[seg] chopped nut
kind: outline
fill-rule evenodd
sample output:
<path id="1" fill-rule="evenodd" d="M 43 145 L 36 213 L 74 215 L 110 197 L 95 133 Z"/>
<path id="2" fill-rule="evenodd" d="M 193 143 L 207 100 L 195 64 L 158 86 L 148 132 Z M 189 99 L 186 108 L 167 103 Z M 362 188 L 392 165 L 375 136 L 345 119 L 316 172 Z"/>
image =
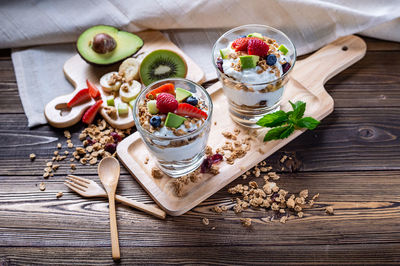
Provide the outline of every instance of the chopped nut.
<path id="1" fill-rule="evenodd" d="M 31 153 L 30 156 L 29 156 L 31 161 L 35 160 L 36 156 L 34 153 Z"/>
<path id="2" fill-rule="evenodd" d="M 209 219 L 204 217 L 203 219 L 202 217 L 202 223 L 207 226 L 208 224 L 209 226 Z"/>
<path id="3" fill-rule="evenodd" d="M 299 196 L 305 199 L 308 197 L 308 189 L 307 189 L 300 191 Z"/>
<path id="4" fill-rule="evenodd" d="M 72 138 L 71 137 L 71 133 L 67 130 L 64 131 L 64 136 L 68 139 Z"/>
<path id="5" fill-rule="evenodd" d="M 300 219 L 301 218 L 304 216 L 304 213 L 302 212 L 298 212 L 297 215 Z"/>
<path id="6" fill-rule="evenodd" d="M 60 143 L 58 143 L 57 146 L 58 149 L 61 149 L 62 148 L 62 144 Z"/>
<path id="7" fill-rule="evenodd" d="M 73 142 L 72 144 L 71 142 L 67 144 L 68 149 L 69 148 L 73 148 L 74 147 Z"/>
<path id="8" fill-rule="evenodd" d="M 70 166 L 72 170 L 76 170 L 76 164 L 70 164 Z"/>
<path id="9" fill-rule="evenodd" d="M 62 197 L 63 195 L 63 191 L 62 193 L 61 191 L 57 193 L 56 196 L 57 199 Z"/>
<path id="10" fill-rule="evenodd" d="M 280 218 L 280 222 L 284 224 L 285 224 L 288 218 L 287 216 L 284 216 Z"/>
<path id="11" fill-rule="evenodd" d="M 43 175 L 43 176 L 46 180 L 49 176 L 49 172 L 45 172 Z"/>
<path id="12" fill-rule="evenodd" d="M 42 192 L 43 191 L 46 189 L 46 186 L 44 182 L 41 182 L 39 186 L 39 188 Z"/>
<path id="13" fill-rule="evenodd" d="M 221 207 L 217 206 L 214 206 L 212 209 L 213 211 L 219 214 L 223 212 L 222 211 Z"/>
<path id="14" fill-rule="evenodd" d="M 334 211 L 333 207 L 329 206 L 327 208 L 326 206 L 325 212 L 330 215 L 334 215 Z"/>
<path id="15" fill-rule="evenodd" d="M 252 219 L 250 218 L 241 218 L 240 220 L 243 226 L 248 227 L 250 227 L 252 223 Z"/>
<path id="16" fill-rule="evenodd" d="M 151 171 L 152 177 L 159 179 L 159 178 L 163 177 L 164 174 L 163 173 L 158 167 L 153 167 Z"/>

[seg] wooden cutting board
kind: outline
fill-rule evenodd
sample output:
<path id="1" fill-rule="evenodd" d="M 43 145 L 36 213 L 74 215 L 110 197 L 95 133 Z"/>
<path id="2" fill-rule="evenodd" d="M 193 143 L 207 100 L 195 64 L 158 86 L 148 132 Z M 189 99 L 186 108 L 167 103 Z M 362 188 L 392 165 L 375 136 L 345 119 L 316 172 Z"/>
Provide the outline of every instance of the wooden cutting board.
<path id="1" fill-rule="evenodd" d="M 63 128 L 71 126 L 80 121 L 86 109 L 96 101 L 92 100 L 67 110 L 67 102 L 80 90 L 87 87 L 86 82 L 87 78 L 98 87 L 102 95 L 103 101 L 103 106 L 106 106 L 105 95 L 99 83 L 100 77 L 106 73 L 113 71 L 118 71 L 119 64 L 106 67 L 97 66 L 93 66 L 87 63 L 77 54 L 65 62 L 63 70 L 66 77 L 76 89 L 69 94 L 57 97 L 48 103 L 45 108 L 45 116 L 49 124 L 58 128 Z M 144 40 L 144 45 L 138 53 L 149 52 L 159 49 L 168 49 L 174 51 L 182 56 L 187 63 L 188 71 L 186 78 L 201 84 L 205 79 L 205 75 L 202 69 L 197 65 L 174 44 L 169 40 L 159 31 L 145 31 L 136 34 Z M 109 124 L 115 128 L 125 129 L 134 126 L 132 111 L 129 107 L 129 114 L 122 117 L 114 119 L 107 115 L 105 111 L 101 109 L 100 113 Z M 116 105 L 120 101 L 119 96 L 115 101 Z"/>
<path id="2" fill-rule="evenodd" d="M 205 175 L 198 182 L 185 184 L 181 198 L 177 196 L 172 185 L 173 178 L 165 176 L 160 179 L 156 179 L 151 176 L 151 169 L 155 164 L 155 160 L 149 153 L 138 132 L 136 132 L 123 140 L 117 147 L 117 154 L 124 165 L 155 201 L 162 208 L 169 214 L 175 216 L 183 214 L 197 205 L 231 182 L 245 172 L 303 133 L 306 130 L 296 130 L 288 139 L 272 141 L 264 143 L 263 138 L 267 130 L 261 129 L 256 132 L 258 138 L 251 144 L 251 149 L 243 158 L 236 160 L 234 164 L 230 165 L 225 162 L 220 163 L 220 172 L 217 176 Z M 296 63 L 292 72 L 283 97 L 281 109 L 287 111 L 291 108 L 288 102 L 290 100 L 294 102 L 299 100 L 307 102 L 306 115 L 321 120 L 333 111 L 334 105 L 333 99 L 326 91 L 324 87 L 326 81 L 362 58 L 366 51 L 366 44 L 361 38 L 354 36 L 348 36 L 339 39 L 321 49 L 307 58 Z M 211 130 L 208 143 L 212 147 L 219 147 L 225 140 L 221 133 L 225 131 L 233 132 L 235 128 L 241 129 L 239 140 L 243 135 L 244 129 L 235 124 L 229 117 L 227 100 L 221 88 L 221 84 L 218 82 L 207 89 L 212 98 L 214 105 Z M 148 164 L 144 163 L 146 156 L 150 158 Z"/>

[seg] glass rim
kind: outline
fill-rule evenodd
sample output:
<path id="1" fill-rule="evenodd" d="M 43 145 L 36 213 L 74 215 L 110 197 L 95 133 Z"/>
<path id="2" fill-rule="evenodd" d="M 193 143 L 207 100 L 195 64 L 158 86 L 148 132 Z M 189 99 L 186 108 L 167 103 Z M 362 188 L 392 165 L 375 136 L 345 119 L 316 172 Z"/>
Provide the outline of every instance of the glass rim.
<path id="1" fill-rule="evenodd" d="M 136 127 L 137 131 L 138 131 L 143 135 L 145 135 L 154 139 L 161 140 L 181 140 L 189 138 L 203 131 L 207 123 L 211 123 L 211 119 L 213 111 L 213 104 L 211 98 L 206 89 L 199 84 L 188 79 L 184 78 L 168 78 L 166 79 L 159 80 L 150 84 L 143 89 L 137 97 L 133 107 L 133 114 Z M 201 126 L 194 131 L 184 135 L 180 136 L 169 137 L 163 136 L 158 136 L 144 129 L 141 125 L 136 114 L 137 113 L 138 103 L 145 92 L 151 87 L 159 83 L 167 82 L 170 81 L 181 81 L 189 83 L 193 85 L 199 89 L 204 92 L 209 103 L 208 106 L 208 113 L 209 113 L 207 118 Z"/>
<path id="2" fill-rule="evenodd" d="M 215 43 L 214 44 L 212 50 L 212 63 L 218 73 L 234 83 L 242 84 L 254 86 L 261 85 L 267 85 L 272 83 L 276 83 L 278 80 L 282 79 L 289 74 L 293 68 L 296 62 L 297 56 L 297 51 L 295 46 L 288 36 L 286 34 L 279 30 L 275 28 L 268 26 L 260 24 L 247 24 L 245 25 L 239 26 L 231 29 L 227 31 L 219 37 Z M 281 76 L 280 77 L 268 82 L 256 83 L 248 83 L 235 80 L 219 70 L 214 59 L 214 54 L 216 47 L 217 43 L 224 37 L 232 32 L 247 27 L 261 27 L 275 31 L 284 36 L 294 48 L 293 55 L 294 55 L 293 64 L 291 64 L 291 66 L 288 71 Z"/>

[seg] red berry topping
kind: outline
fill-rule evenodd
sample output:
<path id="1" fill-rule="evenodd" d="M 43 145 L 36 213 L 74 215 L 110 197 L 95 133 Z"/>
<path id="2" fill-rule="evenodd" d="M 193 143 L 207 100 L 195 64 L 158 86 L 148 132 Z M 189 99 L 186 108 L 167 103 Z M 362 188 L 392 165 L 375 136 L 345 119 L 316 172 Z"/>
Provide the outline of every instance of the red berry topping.
<path id="1" fill-rule="evenodd" d="M 156 101 L 157 109 L 162 113 L 174 112 L 177 108 L 178 106 L 178 102 L 175 98 L 174 95 L 168 93 L 162 92 L 164 93 L 161 93 L 157 96 Z"/>
<path id="2" fill-rule="evenodd" d="M 255 37 L 241 37 L 243 38 L 236 39 L 231 45 L 233 49 L 237 52 L 238 51 L 247 51 L 248 47 L 248 44 L 249 40 L 256 39 L 261 40 Z"/>
<path id="3" fill-rule="evenodd" d="M 83 116 L 82 121 L 86 124 L 91 124 L 93 121 L 98 111 L 101 107 L 103 102 L 102 100 L 99 100 L 87 110 Z"/>
<path id="4" fill-rule="evenodd" d="M 75 93 L 75 95 L 67 104 L 68 107 L 72 107 L 87 101 L 91 99 L 90 93 L 88 88 L 80 90 L 76 95 Z"/>
<path id="5" fill-rule="evenodd" d="M 99 91 L 96 86 L 87 79 L 86 81 L 90 96 L 95 99 L 101 96 Z"/>
<path id="6" fill-rule="evenodd" d="M 249 55 L 256 55 L 262 57 L 266 56 L 268 52 L 269 48 L 269 47 L 265 42 L 260 39 L 256 38 L 254 38 L 248 41 L 247 51 Z"/>
<path id="7" fill-rule="evenodd" d="M 246 38 L 241 38 L 237 39 L 233 42 L 231 46 L 232 46 L 232 48 L 236 51 L 246 51 L 247 49 L 248 41 L 248 37 L 244 37 Z"/>
<path id="8" fill-rule="evenodd" d="M 171 94 L 175 96 L 175 89 L 173 84 L 172 83 L 168 83 L 163 85 L 151 91 L 146 94 L 146 98 L 152 99 L 150 100 L 156 99 L 157 95 L 161 93 L 167 93 Z"/>
<path id="9" fill-rule="evenodd" d="M 202 110 L 187 103 L 180 103 L 175 111 L 175 114 L 183 116 L 188 116 L 193 118 L 197 118 L 202 119 L 200 118 L 207 119 L 208 115 L 203 111 Z"/>

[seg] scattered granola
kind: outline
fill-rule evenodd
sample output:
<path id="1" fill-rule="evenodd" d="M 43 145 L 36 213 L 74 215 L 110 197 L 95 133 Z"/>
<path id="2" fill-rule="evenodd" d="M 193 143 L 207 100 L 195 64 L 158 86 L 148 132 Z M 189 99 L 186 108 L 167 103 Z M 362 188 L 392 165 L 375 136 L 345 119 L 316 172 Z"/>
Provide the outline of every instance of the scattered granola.
<path id="1" fill-rule="evenodd" d="M 57 199 L 62 197 L 63 195 L 63 191 L 62 193 L 61 191 L 57 193 L 56 196 Z"/>
<path id="2" fill-rule="evenodd" d="M 209 219 L 204 217 L 203 219 L 202 217 L 202 223 L 207 226 L 208 224 L 209 226 Z"/>
<path id="3" fill-rule="evenodd" d="M 164 174 L 163 173 L 158 167 L 153 167 L 151 171 L 152 177 L 159 179 L 159 178 L 163 177 Z"/>
<path id="4" fill-rule="evenodd" d="M 39 186 L 39 188 L 41 191 L 45 191 L 46 187 L 46 186 L 44 182 L 41 182 Z"/>
<path id="5" fill-rule="evenodd" d="M 246 227 L 250 227 L 252 223 L 252 219 L 250 218 L 241 218 L 240 220 L 243 226 Z"/>
<path id="6" fill-rule="evenodd" d="M 333 207 L 329 206 L 327 208 L 326 206 L 325 212 L 330 215 L 334 215 L 334 211 Z"/>
<path id="7" fill-rule="evenodd" d="M 35 160 L 36 156 L 34 153 L 31 153 L 29 156 L 31 161 Z"/>

